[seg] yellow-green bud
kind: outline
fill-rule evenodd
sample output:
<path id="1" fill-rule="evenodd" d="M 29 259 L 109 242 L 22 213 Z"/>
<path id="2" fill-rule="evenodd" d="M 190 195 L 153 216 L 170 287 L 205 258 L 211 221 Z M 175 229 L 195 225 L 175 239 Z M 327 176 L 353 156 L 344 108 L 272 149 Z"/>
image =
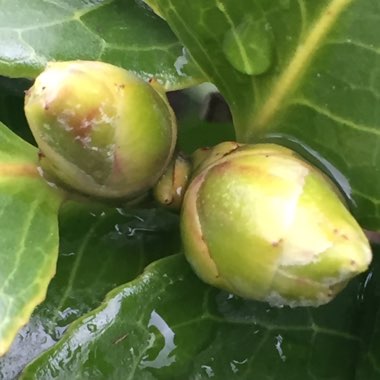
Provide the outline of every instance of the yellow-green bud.
<path id="1" fill-rule="evenodd" d="M 140 195 L 154 185 L 165 169 L 171 158 L 176 140 L 176 124 L 174 115 L 164 94 L 126 70 L 103 62 L 80 61 L 54 62 L 48 64 L 44 72 L 38 76 L 33 86 L 27 93 L 25 101 L 25 112 L 30 127 L 42 154 L 41 167 L 73 189 L 83 193 L 97 197 L 130 199 Z"/>
<path id="2" fill-rule="evenodd" d="M 181 206 L 183 199 L 191 174 L 191 165 L 188 159 L 180 153 L 172 160 L 163 175 L 153 188 L 153 195 L 158 202 L 168 208 L 179 210 Z"/>
<path id="3" fill-rule="evenodd" d="M 372 256 L 369 244 L 362 230 L 344 205 L 336 188 L 328 178 L 289 149 L 272 144 L 241 145 L 220 158 L 202 166 L 188 187 L 183 204 L 181 219 L 181 231 L 186 257 L 198 275 L 206 282 L 246 298 L 265 301 L 274 305 L 307 306 L 317 306 L 328 302 L 344 287 L 351 278 L 367 269 Z"/>
<path id="4" fill-rule="evenodd" d="M 195 151 L 192 155 L 193 176 L 195 175 L 205 167 L 211 164 L 225 156 L 229 154 L 236 149 L 241 145 L 236 142 L 230 141 L 220 143 L 212 148 L 200 148 Z"/>

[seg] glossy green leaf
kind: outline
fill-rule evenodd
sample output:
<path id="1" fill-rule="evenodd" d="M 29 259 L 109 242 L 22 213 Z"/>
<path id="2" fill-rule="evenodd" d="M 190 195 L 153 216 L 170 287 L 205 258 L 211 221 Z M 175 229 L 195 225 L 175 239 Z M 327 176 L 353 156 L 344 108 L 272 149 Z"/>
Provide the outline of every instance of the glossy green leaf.
<path id="1" fill-rule="evenodd" d="M 102 60 L 132 70 L 145 79 L 156 78 L 168 89 L 183 88 L 201 80 L 199 72 L 189 60 L 184 49 L 162 19 L 154 15 L 152 11 L 141 2 L 133 0 L 98 0 L 94 1 L 64 0 L 53 1 L 43 0 L 32 0 L 25 2 L 21 0 L 0 0 L 0 74 L 13 77 L 34 77 L 43 70 L 46 63 L 51 60 Z"/>
<path id="2" fill-rule="evenodd" d="M 73 323 L 61 341 L 28 366 L 21 379 L 53 378 L 57 379 L 76 378 L 103 379 L 107 378 L 142 379 L 205 379 L 211 377 L 218 379 L 327 380 L 353 380 L 359 339 L 355 327 L 361 302 L 356 298 L 359 284 L 353 284 L 332 303 L 316 309 L 304 308 L 272 308 L 264 303 L 247 301 L 207 286 L 197 279 L 182 255 L 177 255 L 152 263 L 140 278 L 109 293 L 105 301 L 99 308 Z"/>
<path id="3" fill-rule="evenodd" d="M 70 324 L 85 313 L 100 305 L 107 292 L 139 275 L 147 264 L 166 255 L 178 252 L 179 247 L 178 224 L 178 216 L 160 209 L 141 209 L 129 210 L 121 208 L 112 208 L 94 204 L 82 204 L 75 202 L 69 202 L 62 207 L 59 220 L 60 230 L 60 244 L 57 273 L 49 286 L 46 300 L 35 310 L 29 323 L 18 334 L 8 353 L 0 359 L 0 379 L 8 380 L 15 378 L 25 365 L 42 352 L 57 342 Z"/>
<path id="4" fill-rule="evenodd" d="M 374 259 L 373 264 L 363 283 L 363 306 L 361 312 L 362 320 L 359 326 L 361 336 L 362 344 L 358 361 L 355 380 L 376 380 L 380 378 L 380 318 L 380 247 L 379 245 L 374 248 Z"/>
<path id="5" fill-rule="evenodd" d="M 62 201 L 62 194 L 47 184 L 38 173 L 37 166 L 37 150 L 22 140 L 0 123 L 0 229 L 1 233 L 0 246 L 0 356 L 6 352 L 20 327 L 27 322 L 34 308 L 44 300 L 48 285 L 55 272 L 56 263 L 58 252 L 58 225 L 57 221 L 58 209 Z"/>
<path id="6" fill-rule="evenodd" d="M 233 115 L 238 139 L 243 142 L 252 142 L 269 139 L 291 146 L 317 161 L 323 168 L 337 180 L 345 193 L 356 216 L 363 225 L 371 229 L 380 229 L 380 213 L 378 206 L 380 199 L 380 177 L 376 174 L 380 163 L 379 145 L 380 139 L 380 109 L 379 105 L 380 83 L 379 59 L 380 43 L 380 2 L 371 0 L 331 0 L 311 1 L 283 0 L 272 1 L 262 0 L 243 0 L 238 2 L 231 0 L 199 0 L 188 2 L 168 0 L 150 0 L 146 2 L 158 8 L 210 81 L 216 84 L 230 104 Z M 254 65 L 269 66 L 261 75 L 248 75 Z M 271 65 L 263 64 L 263 57 L 272 59 Z M 264 30 L 257 32 L 253 25 L 263 25 Z"/>

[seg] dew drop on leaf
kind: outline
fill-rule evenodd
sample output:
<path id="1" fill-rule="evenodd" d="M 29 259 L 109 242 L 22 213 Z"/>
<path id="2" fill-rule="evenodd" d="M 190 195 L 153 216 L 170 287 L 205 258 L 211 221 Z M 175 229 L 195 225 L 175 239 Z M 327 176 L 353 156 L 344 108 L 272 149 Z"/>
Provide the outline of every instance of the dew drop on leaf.
<path id="1" fill-rule="evenodd" d="M 154 333 L 151 333 L 151 339 L 149 343 L 150 348 L 146 351 L 147 355 L 143 357 L 140 363 L 140 368 L 158 368 L 167 367 L 174 363 L 176 359 L 174 353 L 176 346 L 174 342 L 175 334 L 164 319 L 153 309 L 148 325 L 148 328 L 153 328 Z M 162 338 L 164 343 L 162 347 L 158 343 L 162 343 Z"/>
<path id="2" fill-rule="evenodd" d="M 239 25 L 228 30 L 224 37 L 223 44 L 223 52 L 230 63 L 235 69 L 245 74 L 252 75 L 258 75 L 267 71 L 271 66 L 273 59 L 273 41 L 271 28 L 269 24 L 263 21 L 258 21 L 246 17 Z"/>
<path id="3" fill-rule="evenodd" d="M 97 330 L 97 328 L 96 324 L 90 323 L 87 324 L 87 329 L 92 333 L 96 332 Z"/>

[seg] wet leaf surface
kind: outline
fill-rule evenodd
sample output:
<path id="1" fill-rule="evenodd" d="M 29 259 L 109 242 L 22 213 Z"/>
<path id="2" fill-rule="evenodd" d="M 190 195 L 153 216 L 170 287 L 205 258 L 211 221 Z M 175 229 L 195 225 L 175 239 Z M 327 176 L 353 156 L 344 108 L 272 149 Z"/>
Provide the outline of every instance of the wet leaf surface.
<path id="1" fill-rule="evenodd" d="M 101 60 L 120 66 L 135 72 L 145 79 L 156 78 L 168 89 L 174 89 L 186 87 L 200 80 L 199 72 L 186 56 L 184 49 L 162 19 L 157 16 L 147 7 L 135 0 L 99 0 L 95 1 L 63 0 L 54 1 L 44 0 L 33 0 L 26 3 L 20 0 L 0 0 L 0 74 L 13 77 L 34 77 L 42 71 L 48 61 L 55 60 Z"/>
<path id="2" fill-rule="evenodd" d="M 150 265 L 143 274 L 134 281 L 111 292 L 100 307 L 72 324 L 62 340 L 26 368 L 22 379 L 49 378 L 61 379 L 70 377 L 98 379 L 109 378 L 152 379 L 205 379 L 211 377 L 218 379 L 312 379 L 354 380 L 357 354 L 360 342 L 357 326 L 360 321 L 361 289 L 359 282 L 353 283 L 333 303 L 317 308 L 272 308 L 264 303 L 247 301 L 207 286 L 197 279 L 181 254 L 157 261 Z"/>
<path id="3" fill-rule="evenodd" d="M 22 140 L 0 123 L 0 229 L 1 233 L 0 250 L 0 356 L 7 351 L 20 327 L 27 323 L 34 308 L 44 300 L 48 284 L 55 273 L 58 250 L 58 210 L 63 198 L 61 193 L 47 184 L 40 175 L 37 169 L 37 150 Z"/>
<path id="4" fill-rule="evenodd" d="M 60 213 L 60 248 L 56 274 L 49 287 L 46 300 L 35 310 L 30 321 L 19 333 L 9 352 L 0 359 L 0 379 L 13 379 L 22 370 L 24 366 L 42 352 L 57 342 L 70 324 L 85 313 L 99 306 L 106 293 L 112 289 L 133 279 L 142 272 L 147 264 L 166 255 L 178 252 L 179 247 L 178 228 L 178 217 L 174 214 L 158 209 L 145 209 L 127 210 L 123 208 L 113 208 L 98 204 L 85 205 L 73 201 L 64 205 Z"/>
<path id="5" fill-rule="evenodd" d="M 370 229 L 380 228 L 379 204 L 380 184 L 379 168 L 380 114 L 378 105 L 380 89 L 379 62 L 380 36 L 379 29 L 380 3 L 372 0 L 275 1 L 257 0 L 253 1 L 213 0 L 197 0 L 190 3 L 168 0 L 148 0 L 147 2 L 160 12 L 211 82 L 215 83 L 230 104 L 234 119 L 237 138 L 242 142 L 273 141 L 292 147 L 314 161 L 336 180 L 349 201 L 353 212 L 362 225 Z M 252 65 L 262 65 L 264 51 L 269 52 L 271 61 L 260 75 L 247 75 Z M 264 25 L 265 32 L 258 33 L 255 24 Z M 252 43 L 248 43 L 247 32 L 251 37 Z M 275 49 L 270 52 L 269 45 Z"/>
<path id="6" fill-rule="evenodd" d="M 178 252 L 177 216 L 156 210 L 139 210 L 67 203 L 60 215 L 60 246 L 57 274 L 49 286 L 47 298 L 34 312 L 28 324 L 16 334 L 17 329 L 27 321 L 33 309 L 42 299 L 57 259 L 57 211 L 61 198 L 35 178 L 24 178 L 23 169 L 36 167 L 36 150 L 10 135 L 9 131 L 0 129 L 0 280 L 5 285 L 17 274 L 8 294 L 0 293 L 0 306 L 9 299 L 22 300 L 16 293 L 23 292 L 27 313 L 20 303 L 12 312 L 12 321 L 0 314 L 0 341 L 7 346 L 16 338 L 9 352 L 0 359 L 0 379 L 12 379 L 29 363 L 22 377 L 27 379 L 54 378 L 102 379 L 106 378 L 169 379 L 346 380 L 374 380 L 379 378 L 379 261 L 376 255 L 372 270 L 354 282 L 330 304 L 316 309 L 273 309 L 262 303 L 246 301 L 209 287 L 197 279 L 181 255 L 160 258 Z M 154 9 L 167 20 L 169 26 L 139 1 L 125 0 L 16 1 L 0 0 L 0 74 L 12 77 L 35 77 L 50 59 L 101 59 L 136 71 L 145 78 L 157 77 L 169 90 L 189 86 L 204 76 L 216 84 L 231 105 L 238 139 L 245 142 L 272 141 L 290 146 L 321 167 L 335 179 L 345 194 L 353 211 L 363 225 L 373 229 L 379 229 L 379 117 L 378 97 L 380 83 L 378 65 L 380 4 L 375 0 L 269 1 L 196 0 L 191 2 L 164 0 L 148 0 Z M 180 129 L 179 146 L 189 153 L 198 147 L 234 137 L 230 126 L 198 122 Z M 22 114 L 22 94 L 14 81 L 0 84 L 0 120 L 28 139 Z M 14 248 L 23 246 L 22 234 L 28 238 L 27 250 Z M 145 265 L 153 261 L 143 274 L 139 276 Z M 200 66 L 201 75 L 189 61 Z"/>

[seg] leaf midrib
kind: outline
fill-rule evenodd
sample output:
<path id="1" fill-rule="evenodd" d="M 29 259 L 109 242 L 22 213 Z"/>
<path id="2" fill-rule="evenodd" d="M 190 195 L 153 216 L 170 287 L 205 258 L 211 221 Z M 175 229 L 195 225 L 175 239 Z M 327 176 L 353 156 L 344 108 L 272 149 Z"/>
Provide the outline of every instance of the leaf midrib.
<path id="1" fill-rule="evenodd" d="M 68 22 L 77 21 L 83 24 L 82 18 L 90 13 L 98 10 L 115 2 L 115 0 L 108 0 L 93 6 L 89 7 L 82 6 L 75 9 L 69 9 L 65 8 L 60 4 L 53 4 L 67 12 L 67 17 L 59 18 L 52 21 L 48 21 L 44 23 L 38 23 L 27 26 L 15 28 L 7 26 L 3 27 L 0 27 L 0 30 L 21 32 L 28 31 L 50 27 L 60 25 Z M 46 2 L 49 3 L 49 1 Z"/>
<path id="2" fill-rule="evenodd" d="M 251 125 L 253 126 L 249 133 L 259 133 L 266 129 L 270 123 L 281 111 L 286 105 L 286 99 L 290 99 L 289 95 L 297 88 L 320 46 L 323 44 L 324 37 L 328 34 L 346 8 L 347 8 L 353 0 L 332 0 L 327 6 L 323 8 L 319 17 L 315 21 L 306 34 L 303 41 L 298 47 L 274 85 L 267 95 L 266 100 L 253 116 Z"/>
<path id="3" fill-rule="evenodd" d="M 54 316 L 51 319 L 52 323 L 56 325 L 59 315 L 59 313 L 63 311 L 65 303 L 66 303 L 74 287 L 74 283 L 77 278 L 79 268 L 82 262 L 85 252 L 88 247 L 91 238 L 94 234 L 96 230 L 102 222 L 105 215 L 101 215 L 101 217 L 95 221 L 93 225 L 89 229 L 83 239 L 82 243 L 79 248 L 74 262 L 72 266 L 72 270 L 70 272 L 66 287 L 58 304 L 55 310 Z"/>

